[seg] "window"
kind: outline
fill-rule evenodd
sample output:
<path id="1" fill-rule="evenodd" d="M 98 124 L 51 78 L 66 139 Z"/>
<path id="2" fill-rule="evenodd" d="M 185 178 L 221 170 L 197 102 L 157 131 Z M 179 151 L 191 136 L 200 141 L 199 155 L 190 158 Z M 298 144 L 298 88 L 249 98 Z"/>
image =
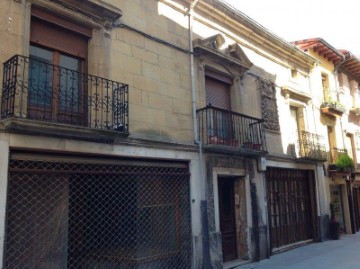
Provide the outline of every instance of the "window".
<path id="1" fill-rule="evenodd" d="M 298 78 L 298 71 L 295 69 L 291 69 L 291 77 L 295 79 Z"/>
<path id="2" fill-rule="evenodd" d="M 328 75 L 323 73 L 321 75 L 322 80 L 322 84 L 324 99 L 325 101 L 329 101 L 331 97 L 330 95 L 329 82 Z"/>
<path id="3" fill-rule="evenodd" d="M 335 163 L 337 156 L 337 154 L 335 144 L 336 139 L 334 129 L 334 127 L 328 126 L 327 127 L 328 140 L 329 146 L 330 155 L 329 158 L 330 162 Z"/>
<path id="4" fill-rule="evenodd" d="M 70 111 L 74 113 L 79 113 L 82 107 L 81 100 L 83 99 L 82 95 L 81 74 L 81 60 L 61 53 L 57 51 L 53 51 L 39 47 L 31 45 L 30 50 L 29 77 L 28 99 L 29 109 L 36 109 L 37 106 L 47 109 L 49 113 L 46 117 L 51 117 L 50 110 L 59 115 L 60 115 Z"/>
<path id="5" fill-rule="evenodd" d="M 207 117 L 208 124 L 209 128 L 208 132 L 210 137 L 210 142 L 220 144 L 227 144 L 233 137 L 233 133 L 231 113 L 230 90 L 230 79 L 221 76 L 217 74 L 207 73 L 205 80 L 206 96 L 206 100 L 207 104 L 218 109 L 211 110 Z"/>
<path id="6" fill-rule="evenodd" d="M 355 136 L 356 146 L 356 150 L 359 151 L 360 151 L 360 131 L 356 131 Z"/>
<path id="7" fill-rule="evenodd" d="M 352 80 L 351 83 L 351 90 L 352 106 L 354 108 L 360 108 L 360 91 L 358 87 L 358 83 L 356 81 Z"/>
<path id="8" fill-rule="evenodd" d="M 290 106 L 290 116 L 291 120 L 289 123 L 289 130 L 291 130 L 290 137 L 290 141 L 289 141 L 293 146 L 295 151 L 295 155 L 298 154 L 300 149 L 298 148 L 299 142 L 299 108 L 294 106 Z"/>
<path id="9" fill-rule="evenodd" d="M 345 137 L 345 148 L 348 155 L 356 162 L 355 158 L 356 154 L 354 154 L 355 146 L 354 140 L 354 136 L 352 134 L 348 133 L 347 133 Z"/>
<path id="10" fill-rule="evenodd" d="M 85 121 L 84 116 L 86 111 L 84 111 L 86 96 L 86 87 L 84 75 L 86 63 L 88 40 L 91 35 L 91 29 L 86 28 L 72 23 L 57 16 L 36 8 L 35 7 L 32 11 L 31 26 L 29 59 L 28 84 L 28 117 L 43 120 L 52 120 L 58 122 L 82 125 Z"/>

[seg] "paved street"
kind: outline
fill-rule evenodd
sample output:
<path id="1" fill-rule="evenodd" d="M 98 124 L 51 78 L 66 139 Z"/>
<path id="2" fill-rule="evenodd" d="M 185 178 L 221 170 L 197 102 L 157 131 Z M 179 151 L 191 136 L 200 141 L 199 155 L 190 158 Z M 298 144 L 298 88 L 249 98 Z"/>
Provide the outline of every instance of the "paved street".
<path id="1" fill-rule="evenodd" d="M 353 235 L 342 235 L 340 240 L 331 240 L 320 243 L 315 243 L 276 255 L 271 256 L 271 258 L 256 263 L 246 264 L 235 268 L 238 269 L 303 269 L 360 269 L 360 233 Z"/>

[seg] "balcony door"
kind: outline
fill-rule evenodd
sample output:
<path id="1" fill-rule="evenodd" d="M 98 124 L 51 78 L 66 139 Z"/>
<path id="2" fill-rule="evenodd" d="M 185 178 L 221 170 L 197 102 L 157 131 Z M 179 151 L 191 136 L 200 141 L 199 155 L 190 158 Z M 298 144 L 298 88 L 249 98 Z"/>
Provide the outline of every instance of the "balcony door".
<path id="1" fill-rule="evenodd" d="M 86 121 L 84 117 L 86 114 L 86 87 L 87 77 L 84 77 L 86 59 L 89 34 L 88 29 L 77 25 L 51 14 L 45 12 L 39 9 L 32 9 L 31 26 L 28 79 L 28 93 L 27 108 L 28 118 L 69 124 L 84 125 Z"/>
<path id="2" fill-rule="evenodd" d="M 205 77 L 206 99 L 207 105 L 211 105 L 213 107 L 220 108 L 220 110 L 210 110 L 211 112 L 207 117 L 209 129 L 208 131 L 209 135 L 209 141 L 212 141 L 218 144 L 229 144 L 233 138 L 232 115 L 230 112 L 231 110 L 230 91 L 231 81 L 229 78 L 218 75 L 211 72 L 207 72 Z"/>
<path id="3" fill-rule="evenodd" d="M 63 54 L 59 52 L 31 45 L 30 50 L 28 90 L 28 116 L 32 118 L 49 121 L 53 121 L 67 123 L 81 123 L 83 108 L 83 101 L 81 67 L 81 60 L 74 57 Z"/>
<path id="4" fill-rule="evenodd" d="M 300 150 L 305 150 L 299 148 L 299 120 L 298 113 L 299 108 L 298 107 L 290 106 L 290 117 L 291 119 L 289 123 L 290 136 L 289 137 L 290 141 L 289 141 L 292 146 L 294 151 L 294 155 L 297 156 L 300 152 Z"/>
<path id="5" fill-rule="evenodd" d="M 356 154 L 354 154 L 355 145 L 354 141 L 353 136 L 352 134 L 347 133 L 345 137 L 345 148 L 347 152 L 347 153 L 354 161 L 356 164 L 356 157 L 355 159 Z"/>

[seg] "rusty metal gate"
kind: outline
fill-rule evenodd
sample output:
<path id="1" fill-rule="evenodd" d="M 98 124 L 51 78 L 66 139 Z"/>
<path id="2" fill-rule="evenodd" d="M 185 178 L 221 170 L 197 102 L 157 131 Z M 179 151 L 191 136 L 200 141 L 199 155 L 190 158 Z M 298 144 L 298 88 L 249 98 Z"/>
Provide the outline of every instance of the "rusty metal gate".
<path id="1" fill-rule="evenodd" d="M 191 268 L 191 238 L 188 164 L 179 162 L 156 162 L 152 161 L 95 159 L 78 157 L 40 156 L 25 154 L 13 154 L 10 158 L 6 222 L 5 268 L 10 269 L 20 268 L 37 269 L 91 268 L 104 269 L 127 268 Z"/>
<path id="2" fill-rule="evenodd" d="M 313 171 L 307 170 L 302 170 L 275 168 L 268 168 L 266 172 L 268 205 L 269 222 L 271 250 L 284 246 L 289 245 L 294 243 L 311 239 L 317 239 L 317 216 L 315 192 L 315 184 Z"/>

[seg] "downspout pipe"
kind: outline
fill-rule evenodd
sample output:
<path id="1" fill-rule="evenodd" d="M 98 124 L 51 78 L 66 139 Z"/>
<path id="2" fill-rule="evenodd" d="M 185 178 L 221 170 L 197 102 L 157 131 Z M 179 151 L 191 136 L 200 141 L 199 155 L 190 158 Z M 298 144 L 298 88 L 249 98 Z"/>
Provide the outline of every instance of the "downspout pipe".
<path id="1" fill-rule="evenodd" d="M 202 228 L 202 238 L 203 260 L 203 269 L 211 269 L 210 254 L 209 234 L 208 219 L 208 210 L 206 196 L 205 192 L 206 188 L 206 183 L 204 167 L 204 161 L 202 145 L 201 139 L 199 139 L 199 134 L 197 118 L 196 109 L 196 93 L 195 80 L 194 61 L 193 38 L 193 11 L 195 7 L 199 0 L 195 0 L 190 3 L 189 10 L 187 13 L 189 18 L 189 38 L 190 60 L 191 91 L 192 95 L 192 113 L 193 119 L 194 141 L 195 144 L 198 145 L 199 157 L 200 181 L 200 195 L 201 199 L 200 204 L 201 224 Z"/>
<path id="2" fill-rule="evenodd" d="M 189 12 L 188 10 L 189 22 L 189 38 L 190 60 L 190 68 L 191 84 L 192 102 L 193 122 L 194 138 L 194 142 L 195 144 L 199 144 L 198 128 L 196 110 L 196 94 L 195 81 L 194 60 L 193 39 L 193 10 L 198 2 L 200 1 L 198 0 L 194 0 L 190 5 Z"/>

